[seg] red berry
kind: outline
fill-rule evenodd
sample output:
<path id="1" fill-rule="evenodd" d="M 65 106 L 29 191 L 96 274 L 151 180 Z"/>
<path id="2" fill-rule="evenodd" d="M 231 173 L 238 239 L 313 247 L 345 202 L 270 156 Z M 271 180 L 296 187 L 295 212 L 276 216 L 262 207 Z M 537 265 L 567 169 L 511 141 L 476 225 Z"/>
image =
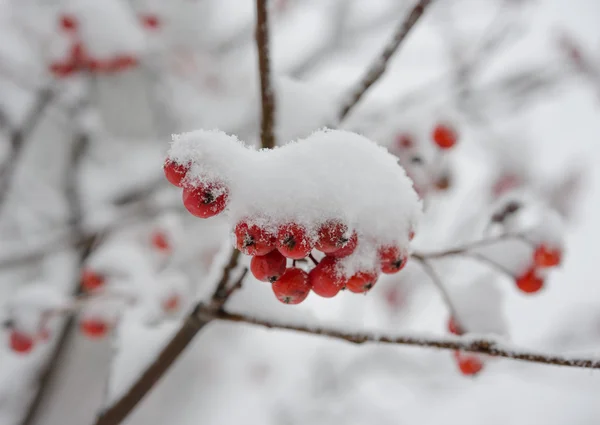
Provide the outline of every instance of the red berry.
<path id="1" fill-rule="evenodd" d="M 396 136 L 396 145 L 402 149 L 409 149 L 413 147 L 414 146 L 414 142 L 413 138 L 410 134 L 404 133 L 402 133 Z"/>
<path id="2" fill-rule="evenodd" d="M 462 335 L 463 333 L 462 329 L 460 328 L 453 317 L 450 317 L 448 321 L 448 329 L 450 333 L 457 335 Z"/>
<path id="3" fill-rule="evenodd" d="M 148 15 L 143 15 L 141 18 L 143 26 L 147 28 L 148 29 L 154 30 L 159 28 L 161 23 L 160 22 L 159 18 L 155 15 L 151 14 L 146 14 Z"/>
<path id="4" fill-rule="evenodd" d="M 107 72 L 109 67 L 108 66 L 108 62 L 103 61 L 93 58 L 87 57 L 83 65 L 86 68 L 91 72 L 94 73 L 103 72 Z"/>
<path id="5" fill-rule="evenodd" d="M 183 201 L 184 205 L 189 212 L 195 216 L 201 218 L 209 218 L 220 214 L 226 207 L 228 199 L 228 190 L 224 184 L 215 182 L 216 183 L 202 184 L 196 187 L 184 187 L 183 194 Z"/>
<path id="6" fill-rule="evenodd" d="M 407 261 L 406 255 L 402 253 L 402 251 L 399 247 L 395 246 L 384 246 L 379 249 L 379 255 L 381 267 L 381 272 L 388 274 L 393 274 L 399 272 L 405 265 Z"/>
<path id="7" fill-rule="evenodd" d="M 298 268 L 288 268 L 279 279 L 272 284 L 272 288 L 278 300 L 286 304 L 298 304 L 305 300 L 310 291 L 309 279 L 306 272 Z"/>
<path id="8" fill-rule="evenodd" d="M 168 237 L 164 232 L 160 231 L 154 231 L 151 236 L 151 243 L 154 248 L 160 251 L 165 252 L 170 252 L 171 248 Z"/>
<path id="9" fill-rule="evenodd" d="M 109 329 L 109 325 L 104 320 L 96 318 L 87 318 L 80 321 L 80 331 L 86 336 L 92 339 L 98 339 L 104 337 L 108 333 Z"/>
<path id="10" fill-rule="evenodd" d="M 336 251 L 345 246 L 348 242 L 351 235 L 348 232 L 348 227 L 340 221 L 336 220 L 328 220 L 322 225 L 320 227 L 318 231 L 318 239 L 315 245 L 316 249 L 324 253 L 331 253 Z"/>
<path id="11" fill-rule="evenodd" d="M 522 179 L 515 175 L 507 174 L 502 176 L 493 184 L 492 189 L 492 193 L 494 197 L 498 197 L 505 193 L 522 185 Z"/>
<path id="12" fill-rule="evenodd" d="M 62 29 L 68 32 L 73 32 L 77 31 L 78 24 L 77 20 L 74 16 L 65 14 L 60 17 L 60 25 Z"/>
<path id="13" fill-rule="evenodd" d="M 168 313 L 172 313 L 177 312 L 180 308 L 180 298 L 177 294 L 173 294 L 167 298 L 162 302 L 162 308 L 164 312 Z"/>
<path id="14" fill-rule="evenodd" d="M 403 292 L 396 286 L 392 286 L 387 288 L 387 289 L 384 293 L 386 304 L 394 311 L 400 308 L 405 302 L 405 298 Z"/>
<path id="15" fill-rule="evenodd" d="M 261 256 L 267 254 L 275 249 L 276 240 L 275 236 L 259 226 L 242 221 L 236 225 L 234 232 L 236 239 L 236 248 L 246 255 L 257 256 Z"/>
<path id="16" fill-rule="evenodd" d="M 483 367 L 483 363 L 478 356 L 471 354 L 467 354 L 461 353 L 457 351 L 455 354 L 455 358 L 457 362 L 459 368 L 462 374 L 468 376 L 472 376 L 477 374 L 481 371 Z"/>
<path id="17" fill-rule="evenodd" d="M 33 349 L 34 343 L 34 339 L 29 335 L 23 332 L 13 329 L 10 333 L 10 346 L 13 351 L 24 354 L 29 352 Z"/>
<path id="18" fill-rule="evenodd" d="M 337 259 L 327 256 L 321 260 L 319 264 L 312 269 L 308 275 L 311 288 L 316 294 L 322 297 L 329 298 L 334 297 L 345 285 L 345 279 L 338 274 L 337 267 Z"/>
<path id="19" fill-rule="evenodd" d="M 185 177 L 189 169 L 189 165 L 185 164 L 180 164 L 173 161 L 167 158 L 163 166 L 165 176 L 170 183 L 178 187 L 182 187 L 182 181 Z"/>
<path id="20" fill-rule="evenodd" d="M 87 268 L 82 271 L 81 280 L 81 288 L 86 291 L 94 291 L 99 289 L 104 286 L 105 282 L 104 277 L 100 274 L 91 269 Z"/>
<path id="21" fill-rule="evenodd" d="M 539 277 L 536 272 L 537 271 L 535 267 L 532 267 L 520 276 L 516 277 L 516 284 L 519 289 L 523 292 L 528 293 L 534 293 L 539 291 L 543 287 L 544 283 L 543 278 Z"/>
<path id="22" fill-rule="evenodd" d="M 453 147 L 457 141 L 457 135 L 454 129 L 447 124 L 440 123 L 436 125 L 432 133 L 432 139 L 437 145 L 440 149 L 449 149 Z"/>
<path id="23" fill-rule="evenodd" d="M 83 45 L 79 42 L 77 42 L 72 45 L 70 55 L 70 60 L 77 66 L 81 66 L 84 64 L 85 60 L 85 53 Z"/>
<path id="24" fill-rule="evenodd" d="M 343 247 L 327 255 L 337 258 L 342 258 L 351 255 L 355 250 L 357 246 L 358 242 L 357 234 L 354 232 L 347 241 Z"/>
<path id="25" fill-rule="evenodd" d="M 250 269 L 255 278 L 261 281 L 268 282 L 275 282 L 283 275 L 286 270 L 286 258 L 276 249 L 265 255 L 255 256 L 251 259 Z"/>
<path id="26" fill-rule="evenodd" d="M 59 78 L 65 78 L 71 75 L 76 72 L 76 67 L 74 63 L 70 62 L 55 62 L 49 65 L 50 72 L 56 77 Z"/>
<path id="27" fill-rule="evenodd" d="M 306 258 L 313 248 L 313 245 L 304 227 L 294 223 L 291 223 L 281 226 L 278 232 L 276 244 L 278 249 L 285 257 L 296 260 Z"/>
<path id="28" fill-rule="evenodd" d="M 409 241 L 412 241 L 414 239 L 415 235 L 415 234 L 414 230 L 410 230 L 409 235 Z"/>
<path id="29" fill-rule="evenodd" d="M 365 293 L 369 291 L 375 284 L 378 278 L 377 274 L 373 272 L 358 272 L 349 279 L 346 283 L 346 288 L 354 293 Z"/>
<path id="30" fill-rule="evenodd" d="M 561 250 L 557 248 L 551 248 L 543 244 L 538 246 L 535 250 L 534 255 L 534 262 L 537 267 L 545 268 L 558 266 L 561 262 L 562 254 Z"/>

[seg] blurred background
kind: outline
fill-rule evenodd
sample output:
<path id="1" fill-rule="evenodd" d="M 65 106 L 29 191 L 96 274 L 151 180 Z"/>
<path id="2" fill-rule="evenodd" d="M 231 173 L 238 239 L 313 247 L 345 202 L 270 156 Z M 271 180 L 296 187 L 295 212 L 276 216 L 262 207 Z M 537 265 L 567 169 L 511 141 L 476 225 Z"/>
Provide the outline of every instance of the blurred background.
<path id="1" fill-rule="evenodd" d="M 164 180 L 162 165 L 172 134 L 197 129 L 220 129 L 258 145 L 260 109 L 254 27 L 254 1 L 241 0 L 1 0 L 0 13 L 0 319 L 30 321 L 15 299 L 31 303 L 78 294 L 82 271 L 132 282 L 130 292 L 155 300 L 127 310 L 109 303 L 94 307 L 116 324 L 107 338 L 89 338 L 79 325 L 80 317 L 60 317 L 47 323 L 47 336 L 26 354 L 12 350 L 7 325 L 0 346 L 0 425 L 92 425 L 97 414 L 121 396 L 172 335 L 195 300 L 210 292 L 213 260 L 228 242 L 229 225 L 223 219 L 197 220 L 183 208 L 179 191 Z M 387 147 L 407 170 L 424 200 L 426 214 L 413 243 L 417 251 L 439 250 L 482 238 L 495 211 L 514 198 L 555 211 L 564 221 L 565 253 L 561 267 L 550 275 L 540 293 L 524 294 L 505 276 L 481 264 L 448 258 L 434 263 L 457 306 L 465 312 L 469 329 L 500 334 L 519 346 L 557 353 L 589 354 L 600 351 L 600 305 L 595 248 L 600 210 L 600 2 L 587 0 L 435 0 L 390 62 L 388 70 L 340 127 L 359 132 Z M 217 322 L 204 330 L 125 423 L 130 424 L 434 424 L 597 424 L 599 372 L 487 358 L 477 376 L 462 375 L 451 352 L 376 345 L 355 346 L 326 338 Z M 334 122 L 344 96 L 359 80 L 414 4 L 404 0 L 272 0 L 269 4 L 278 145 L 294 140 Z M 344 328 L 447 335 L 448 311 L 438 291 L 421 269 L 410 264 L 400 274 L 383 278 L 365 298 L 344 293 L 332 300 L 311 296 L 297 308 L 279 304 L 268 286 L 249 277 L 229 303 L 231 310 L 298 319 L 306 317 Z M 450 153 L 440 155 L 429 138 L 432 127 L 441 121 L 452 124 L 461 141 Z M 172 294 L 178 295 L 178 312 L 164 318 L 154 307 Z M 401 144 L 410 135 L 411 149 Z"/>

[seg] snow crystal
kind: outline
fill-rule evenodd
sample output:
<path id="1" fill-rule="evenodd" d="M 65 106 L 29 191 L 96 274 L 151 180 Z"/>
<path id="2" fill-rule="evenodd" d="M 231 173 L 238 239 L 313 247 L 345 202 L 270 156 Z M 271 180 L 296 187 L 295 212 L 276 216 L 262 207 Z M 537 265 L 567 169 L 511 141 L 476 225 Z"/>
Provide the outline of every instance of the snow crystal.
<path id="1" fill-rule="evenodd" d="M 404 169 L 397 164 L 396 158 L 385 149 L 364 137 L 347 131 L 325 129 L 316 132 L 306 138 L 272 150 L 257 150 L 244 144 L 234 137 L 216 130 L 209 131 L 201 130 L 174 136 L 169 155 L 170 161 L 191 166 L 184 183 L 195 186 L 200 182 L 221 181 L 229 189 L 229 201 L 227 212 L 233 226 L 242 219 L 256 224 L 276 234 L 277 227 L 292 222 L 304 226 L 311 238 L 316 239 L 317 227 L 329 219 L 341 220 L 358 233 L 359 245 L 354 254 L 341 262 L 345 274 L 349 275 L 359 269 L 374 268 L 378 247 L 387 244 L 400 246 L 408 252 L 409 232 L 418 222 L 421 212 L 421 204 Z"/>

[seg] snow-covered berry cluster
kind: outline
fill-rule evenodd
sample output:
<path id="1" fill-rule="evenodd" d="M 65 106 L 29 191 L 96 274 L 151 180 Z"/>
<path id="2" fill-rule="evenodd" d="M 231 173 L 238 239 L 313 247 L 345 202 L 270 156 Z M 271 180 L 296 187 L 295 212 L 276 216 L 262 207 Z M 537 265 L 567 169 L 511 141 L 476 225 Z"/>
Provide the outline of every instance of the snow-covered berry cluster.
<path id="1" fill-rule="evenodd" d="M 284 303 L 295 304 L 302 302 L 311 291 L 322 297 L 333 297 L 345 288 L 352 292 L 363 293 L 372 288 L 381 273 L 396 273 L 404 267 L 409 255 L 409 243 L 413 236 L 421 213 L 421 205 L 409 179 L 395 157 L 373 142 L 355 133 L 337 130 L 320 130 L 307 138 L 272 150 L 257 150 L 222 132 L 202 130 L 174 137 L 164 168 L 167 179 L 173 184 L 183 189 L 183 203 L 190 213 L 203 219 L 224 213 L 232 225 L 234 247 L 251 257 L 250 270 L 258 280 L 270 282 L 278 299 Z M 315 266 L 309 271 L 296 266 L 296 260 L 308 265 L 308 258 Z"/>

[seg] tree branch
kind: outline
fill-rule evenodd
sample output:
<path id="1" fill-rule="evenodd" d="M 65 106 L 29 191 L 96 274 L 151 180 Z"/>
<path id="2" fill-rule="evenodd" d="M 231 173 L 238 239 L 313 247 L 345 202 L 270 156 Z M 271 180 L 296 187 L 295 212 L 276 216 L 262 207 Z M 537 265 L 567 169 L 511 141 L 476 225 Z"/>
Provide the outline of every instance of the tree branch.
<path id="1" fill-rule="evenodd" d="M 457 350 L 536 363 L 551 365 L 596 369 L 600 369 L 600 360 L 583 358 L 573 358 L 511 348 L 493 340 L 458 337 L 437 338 L 413 336 L 378 336 L 366 333 L 352 333 L 321 327 L 311 327 L 299 325 L 292 325 L 263 320 L 243 315 L 221 311 L 214 314 L 207 310 L 200 309 L 200 314 L 211 316 L 219 320 L 249 324 L 274 329 L 288 330 L 308 334 L 324 336 L 356 344 L 371 343 L 380 343 L 396 345 L 406 345 L 447 350 Z"/>
<path id="2" fill-rule="evenodd" d="M 271 84 L 270 56 L 269 51 L 269 32 L 267 0 L 256 0 L 256 14 L 257 18 L 256 27 L 256 42 L 258 54 L 258 60 L 260 79 L 262 112 L 261 125 L 261 140 L 263 148 L 271 149 L 275 147 L 275 137 L 274 133 L 275 117 L 275 102 L 274 93 Z"/>
<path id="3" fill-rule="evenodd" d="M 426 8 L 428 7 L 432 0 L 418 0 L 417 4 L 415 5 L 410 13 L 400 25 L 395 32 L 392 38 L 386 46 L 379 57 L 373 62 L 356 88 L 351 93 L 346 103 L 342 105 L 338 118 L 341 123 L 348 114 L 357 104 L 370 87 L 383 75 L 392 56 L 397 51 L 408 34 L 423 14 Z"/>
<path id="4" fill-rule="evenodd" d="M 27 114 L 20 128 L 12 130 L 10 138 L 10 152 L 4 163 L 0 169 L 0 205 L 2 205 L 8 193 L 14 172 L 23 149 L 26 140 L 31 134 L 39 122 L 46 108 L 49 104 L 54 96 L 54 90 L 47 88 L 40 91 L 31 110 Z"/>

